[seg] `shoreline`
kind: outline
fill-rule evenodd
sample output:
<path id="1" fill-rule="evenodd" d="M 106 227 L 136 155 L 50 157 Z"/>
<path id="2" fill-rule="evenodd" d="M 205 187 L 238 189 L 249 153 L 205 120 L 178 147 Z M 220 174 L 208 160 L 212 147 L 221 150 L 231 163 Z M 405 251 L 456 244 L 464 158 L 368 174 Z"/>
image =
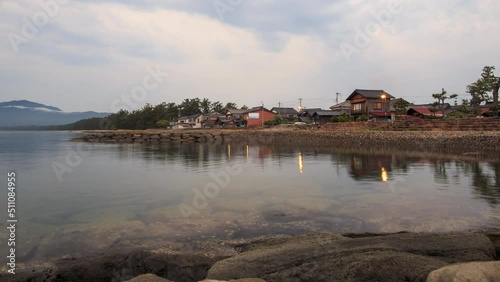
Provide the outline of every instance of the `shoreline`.
<path id="1" fill-rule="evenodd" d="M 271 129 L 228 129 L 224 130 L 210 129 L 186 130 L 156 130 L 76 131 L 84 136 L 70 140 L 74 142 L 141 144 L 180 143 L 219 142 L 240 142 L 252 145 L 284 145 L 300 147 L 326 147 L 347 149 L 352 148 L 387 148 L 426 152 L 449 152 L 468 153 L 469 155 L 485 153 L 489 157 L 492 151 L 500 153 L 500 131 L 418 131 L 414 132 L 410 131 L 328 131 L 317 129 L 283 128 L 275 128 Z"/>
<path id="2" fill-rule="evenodd" d="M 221 253 L 208 256 L 202 252 L 192 253 L 171 252 L 167 249 L 122 251 L 105 251 L 95 255 L 62 259 L 52 262 L 54 267 L 34 267 L 20 272 L 15 275 L 0 273 L 1 281 L 69 281 L 78 278 L 78 281 L 125 281 L 144 274 L 153 274 L 174 281 L 200 281 L 208 278 L 226 280 L 248 277 L 258 277 L 267 281 L 282 281 L 291 274 L 282 268 L 291 266 L 286 261 L 305 267 L 296 275 L 308 275 L 307 269 L 315 269 L 314 274 L 323 277 L 333 275 L 317 257 L 324 257 L 331 259 L 332 254 L 341 254 L 341 262 L 350 256 L 355 257 L 354 264 L 366 264 L 365 257 L 369 258 L 369 264 L 388 263 L 384 260 L 401 257 L 406 259 L 390 266 L 396 272 L 402 267 L 406 269 L 413 268 L 407 263 L 417 263 L 426 275 L 421 277 L 418 269 L 410 275 L 418 275 L 417 281 L 424 281 L 428 273 L 439 268 L 463 262 L 498 262 L 500 258 L 500 230 L 495 230 L 460 232 L 428 233 L 397 232 L 393 233 L 347 233 L 343 234 L 322 232 L 297 235 L 282 235 L 252 238 L 237 242 L 228 242 L 229 247 L 235 250 L 233 255 Z M 280 278 L 263 272 L 259 275 L 260 270 L 273 268 L 278 272 L 282 272 Z M 334 270 L 338 272 L 351 272 L 350 267 Z M 276 258 L 268 262 L 268 256 Z M 251 276 L 244 273 L 250 269 Z M 352 281 L 365 281 L 359 278 Z M 316 281 L 327 281 L 322 278 Z M 353 275 L 361 275 L 354 272 Z"/>

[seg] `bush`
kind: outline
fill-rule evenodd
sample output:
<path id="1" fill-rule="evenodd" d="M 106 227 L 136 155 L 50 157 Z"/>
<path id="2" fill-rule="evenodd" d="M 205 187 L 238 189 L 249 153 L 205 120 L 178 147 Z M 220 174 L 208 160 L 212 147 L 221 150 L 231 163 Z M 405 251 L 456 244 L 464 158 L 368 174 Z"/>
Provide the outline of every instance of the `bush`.
<path id="1" fill-rule="evenodd" d="M 264 125 L 268 127 L 273 126 L 279 125 L 284 123 L 284 121 L 281 115 L 275 115 L 273 118 L 265 122 L 264 121 Z"/>
<path id="2" fill-rule="evenodd" d="M 458 119 L 463 118 L 465 118 L 465 115 L 463 113 L 459 112 L 454 112 L 449 114 L 448 113 L 448 118 Z"/>
<path id="3" fill-rule="evenodd" d="M 420 128 L 419 128 L 415 126 L 410 126 L 408 129 L 408 131 L 420 131 Z"/>
<path id="4" fill-rule="evenodd" d="M 368 121 L 368 118 L 365 116 L 360 116 L 356 118 L 356 121 L 359 122 L 364 122 Z"/>
<path id="5" fill-rule="evenodd" d="M 355 119 L 349 115 L 345 113 L 344 113 L 340 115 L 332 118 L 331 121 L 334 122 L 351 122 Z"/>
<path id="6" fill-rule="evenodd" d="M 160 128 L 167 128 L 169 125 L 169 121 L 167 120 L 160 120 L 155 124 Z"/>

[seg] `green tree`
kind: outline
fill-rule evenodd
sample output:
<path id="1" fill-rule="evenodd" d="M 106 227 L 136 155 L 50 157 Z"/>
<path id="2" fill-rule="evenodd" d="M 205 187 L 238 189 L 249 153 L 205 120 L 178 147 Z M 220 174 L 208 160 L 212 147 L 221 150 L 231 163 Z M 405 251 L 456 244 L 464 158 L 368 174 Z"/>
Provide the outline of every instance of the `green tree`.
<path id="1" fill-rule="evenodd" d="M 453 94 L 449 96 L 447 96 L 447 90 L 446 92 L 444 88 L 442 88 L 442 92 L 440 93 L 432 94 L 432 97 L 437 100 L 437 102 L 442 112 L 444 118 L 446 115 L 444 107 L 445 101 L 448 99 L 453 99 L 457 97 L 458 96 L 457 94 Z"/>
<path id="2" fill-rule="evenodd" d="M 170 124 L 168 120 L 161 120 L 157 121 L 156 125 L 160 128 L 167 128 L 169 125 Z"/>
<path id="3" fill-rule="evenodd" d="M 181 116 L 187 116 L 194 115 L 200 113 L 201 113 L 200 105 L 200 101 L 201 102 L 199 98 L 195 98 L 191 99 L 184 99 L 184 101 L 179 105 L 181 109 Z"/>
<path id="4" fill-rule="evenodd" d="M 244 105 L 240 108 L 243 110 L 247 110 L 250 108 L 248 106 Z"/>
<path id="5" fill-rule="evenodd" d="M 212 105 L 212 110 L 219 113 L 224 114 L 227 112 L 224 112 L 224 107 L 222 103 L 218 101 L 217 102 L 213 102 Z"/>
<path id="6" fill-rule="evenodd" d="M 496 77 L 494 74 L 495 66 L 485 66 L 482 71 L 481 77 L 475 82 L 467 86 L 467 92 L 472 96 L 471 100 L 471 104 L 476 107 L 480 105 L 481 102 L 488 101 L 492 98 L 487 93 L 492 93 L 493 106 L 491 110 L 495 112 L 498 111 L 498 96 L 500 85 L 500 77 Z"/>
<path id="7" fill-rule="evenodd" d="M 232 102 L 228 102 L 224 107 L 224 111 L 226 112 L 231 109 L 237 109 L 237 104 Z"/>
<path id="8" fill-rule="evenodd" d="M 406 115 L 407 113 L 407 107 L 409 104 L 408 102 L 403 99 L 399 99 L 395 104 L 394 102 L 394 106 L 395 114 L 398 115 Z"/>
<path id="9" fill-rule="evenodd" d="M 205 98 L 201 100 L 200 105 L 200 106 L 202 113 L 206 113 L 205 114 L 210 112 L 212 106 L 212 102 L 209 99 Z"/>

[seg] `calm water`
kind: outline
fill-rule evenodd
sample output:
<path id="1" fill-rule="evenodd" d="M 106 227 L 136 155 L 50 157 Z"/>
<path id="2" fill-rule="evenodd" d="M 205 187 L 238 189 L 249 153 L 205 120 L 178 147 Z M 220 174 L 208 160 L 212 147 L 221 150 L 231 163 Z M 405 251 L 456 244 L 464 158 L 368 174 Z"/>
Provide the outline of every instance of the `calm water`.
<path id="1" fill-rule="evenodd" d="M 111 250 L 126 250 L 130 248 L 162 248 L 173 251 L 203 251 L 210 254 L 224 249 L 224 242 L 265 235 L 301 233 L 315 231 L 349 232 L 441 231 L 478 229 L 500 227 L 500 163 L 426 154 L 418 154 L 375 149 L 363 152 L 322 148 L 308 149 L 237 144 L 168 144 L 164 145 L 96 144 L 71 143 L 66 141 L 80 134 L 63 132 L 0 132 L 0 178 L 4 192 L 0 193 L 0 202 L 6 203 L 7 172 L 13 170 L 17 173 L 18 188 L 17 215 L 19 220 L 17 234 L 19 259 L 29 264 L 41 264 L 54 258 L 69 257 Z M 5 251 L 6 209 L 2 208 L 1 248 Z"/>

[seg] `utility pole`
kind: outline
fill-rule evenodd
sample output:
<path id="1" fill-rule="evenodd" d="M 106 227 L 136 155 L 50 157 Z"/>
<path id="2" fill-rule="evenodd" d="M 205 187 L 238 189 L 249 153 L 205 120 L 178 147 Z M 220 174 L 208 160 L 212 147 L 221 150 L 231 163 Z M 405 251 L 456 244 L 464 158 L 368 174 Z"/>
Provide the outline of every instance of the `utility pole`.
<path id="1" fill-rule="evenodd" d="M 302 100 L 304 99 L 300 98 L 298 99 L 299 101 L 299 110 L 302 110 L 303 109 L 302 104 Z"/>
<path id="2" fill-rule="evenodd" d="M 280 116 L 281 114 L 281 104 L 279 101 L 278 105 L 279 103 L 279 112 L 278 112 Z"/>
<path id="3" fill-rule="evenodd" d="M 336 95 L 336 103 L 338 106 L 339 102 L 339 98 L 338 100 L 339 96 L 340 94 L 341 96 L 341 94 L 337 92 Z"/>

